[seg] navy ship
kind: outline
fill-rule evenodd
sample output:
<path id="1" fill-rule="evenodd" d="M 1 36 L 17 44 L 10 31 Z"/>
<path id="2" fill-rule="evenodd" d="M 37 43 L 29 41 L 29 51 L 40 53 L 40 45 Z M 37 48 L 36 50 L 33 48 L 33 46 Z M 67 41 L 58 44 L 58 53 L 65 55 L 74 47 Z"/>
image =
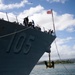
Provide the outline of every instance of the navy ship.
<path id="1" fill-rule="evenodd" d="M 7 21 L 0 19 L 0 75 L 29 75 L 32 70 L 38 61 L 45 52 L 49 52 L 50 50 L 51 45 L 54 40 L 55 40 L 56 36 L 51 34 L 52 33 L 42 32 L 39 27 L 30 27 L 32 26 L 27 27 L 14 22 L 15 23 Z"/>

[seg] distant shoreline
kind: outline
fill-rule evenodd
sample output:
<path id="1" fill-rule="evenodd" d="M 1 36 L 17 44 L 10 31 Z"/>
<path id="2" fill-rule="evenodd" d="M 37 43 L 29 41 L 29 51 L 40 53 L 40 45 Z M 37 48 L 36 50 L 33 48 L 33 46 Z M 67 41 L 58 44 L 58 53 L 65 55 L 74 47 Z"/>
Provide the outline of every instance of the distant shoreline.
<path id="1" fill-rule="evenodd" d="M 75 59 L 64 59 L 62 60 L 54 60 L 54 63 L 57 64 L 66 64 L 75 63 Z M 40 61 L 36 64 L 39 65 L 45 64 L 44 63 L 44 61 Z M 47 60 L 47 62 L 48 62 L 48 61 Z"/>

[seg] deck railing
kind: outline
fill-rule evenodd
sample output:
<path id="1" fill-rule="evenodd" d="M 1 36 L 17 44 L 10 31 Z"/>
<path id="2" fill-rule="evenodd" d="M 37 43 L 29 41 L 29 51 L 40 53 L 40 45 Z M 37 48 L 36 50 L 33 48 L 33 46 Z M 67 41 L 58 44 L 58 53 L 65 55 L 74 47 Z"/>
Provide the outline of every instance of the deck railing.
<path id="1" fill-rule="evenodd" d="M 1 19 L 12 22 L 21 23 L 23 24 L 23 18 L 18 17 L 15 15 L 11 13 L 4 12 L 0 12 L 0 19 Z"/>
<path id="2" fill-rule="evenodd" d="M 1 19 L 11 22 L 15 22 L 21 25 L 25 25 L 23 23 L 24 18 L 19 17 L 11 13 L 4 12 L 0 12 L 0 19 Z M 43 28 L 43 32 L 50 33 L 54 33 L 54 35 L 55 35 L 54 31 L 50 29 L 48 30 L 50 31 L 45 30 L 44 26 Z M 41 29 L 40 26 L 37 25 L 35 26 Z"/>

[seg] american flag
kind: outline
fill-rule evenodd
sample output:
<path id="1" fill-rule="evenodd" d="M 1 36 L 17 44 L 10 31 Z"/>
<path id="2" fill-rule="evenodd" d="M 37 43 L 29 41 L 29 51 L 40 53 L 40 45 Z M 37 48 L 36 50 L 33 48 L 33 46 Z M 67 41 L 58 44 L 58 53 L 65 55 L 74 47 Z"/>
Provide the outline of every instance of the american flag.
<path id="1" fill-rule="evenodd" d="M 48 10 L 47 13 L 48 14 L 52 14 L 52 10 Z"/>

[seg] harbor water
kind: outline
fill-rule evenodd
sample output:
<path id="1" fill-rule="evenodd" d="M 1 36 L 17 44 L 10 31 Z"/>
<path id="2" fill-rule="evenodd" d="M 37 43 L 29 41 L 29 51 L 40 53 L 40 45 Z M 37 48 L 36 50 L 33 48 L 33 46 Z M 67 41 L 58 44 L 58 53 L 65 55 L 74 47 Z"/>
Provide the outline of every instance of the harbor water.
<path id="1" fill-rule="evenodd" d="M 45 65 L 36 65 L 30 74 L 31 75 L 75 75 L 75 64 L 55 64 L 55 68 L 47 68 L 47 70 Z"/>

